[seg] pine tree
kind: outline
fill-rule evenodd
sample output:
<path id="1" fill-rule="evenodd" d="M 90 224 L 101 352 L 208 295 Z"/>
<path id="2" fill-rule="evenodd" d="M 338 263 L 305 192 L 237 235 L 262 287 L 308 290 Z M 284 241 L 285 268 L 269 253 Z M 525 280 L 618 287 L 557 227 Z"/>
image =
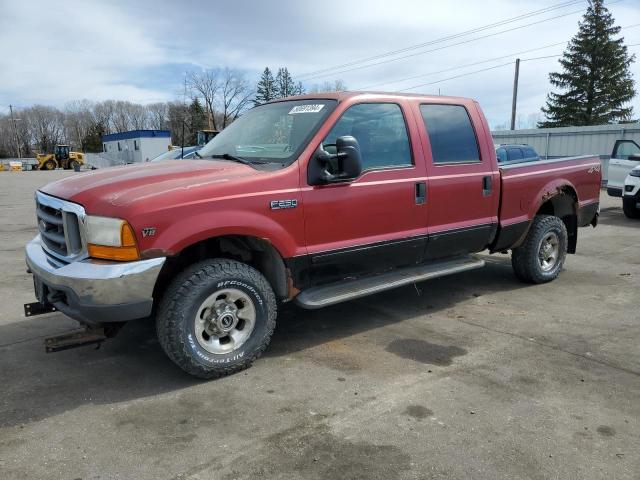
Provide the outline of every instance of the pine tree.
<path id="1" fill-rule="evenodd" d="M 634 83 L 629 67 L 635 59 L 635 55 L 629 55 L 623 38 L 614 38 L 620 31 L 620 27 L 615 25 L 612 15 L 603 4 L 603 0 L 589 0 L 589 6 L 579 25 L 579 31 L 571 40 L 560 61 L 563 71 L 549 74 L 551 84 L 560 89 L 561 93 L 552 92 L 548 94 L 546 104 L 541 111 L 548 117 L 546 121 L 539 123 L 538 127 L 550 127 L 596 125 L 630 120 L 632 113 L 632 107 L 627 105 L 635 95 Z"/>
<path id="2" fill-rule="evenodd" d="M 276 98 L 282 98 L 290 96 L 295 94 L 296 87 L 292 77 L 286 67 L 280 67 L 277 73 L 275 82 L 276 86 Z"/>
<path id="3" fill-rule="evenodd" d="M 257 85 L 256 92 L 256 96 L 254 102 L 256 106 L 274 99 L 277 98 L 276 91 L 276 83 L 270 69 L 266 67 L 262 74 L 260 79 Z"/>
<path id="4" fill-rule="evenodd" d="M 197 142 L 197 132 L 206 128 L 207 126 L 207 117 L 205 111 L 197 96 L 188 107 L 188 122 L 187 120 L 188 132 L 185 139 L 185 145 L 195 145 Z"/>

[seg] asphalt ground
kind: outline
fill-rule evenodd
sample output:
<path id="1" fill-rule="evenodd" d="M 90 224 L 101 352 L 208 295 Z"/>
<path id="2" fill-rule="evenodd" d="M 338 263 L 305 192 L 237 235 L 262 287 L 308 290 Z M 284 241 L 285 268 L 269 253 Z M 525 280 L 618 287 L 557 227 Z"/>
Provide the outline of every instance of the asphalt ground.
<path id="1" fill-rule="evenodd" d="M 33 191 L 56 178 L 83 173 L 55 172 L 0 172 L 0 479 L 252 479 L 257 478 L 310 479 L 636 479 L 640 478 L 640 262 L 640 222 L 624 218 L 620 200 L 602 195 L 600 225 L 579 230 L 578 254 L 569 256 L 560 278 L 549 284 L 530 287 L 515 280 L 508 255 L 487 256 L 488 265 L 481 269 L 402 288 L 317 311 L 304 311 L 292 305 L 282 306 L 271 346 L 250 370 L 212 382 L 189 378 L 165 357 L 154 336 L 153 324 L 131 323 L 98 350 L 88 347 L 52 354 L 44 353 L 43 338 L 75 328 L 77 324 L 59 313 L 24 318 L 22 304 L 34 301 L 31 278 L 25 271 L 23 247 L 36 234 Z"/>

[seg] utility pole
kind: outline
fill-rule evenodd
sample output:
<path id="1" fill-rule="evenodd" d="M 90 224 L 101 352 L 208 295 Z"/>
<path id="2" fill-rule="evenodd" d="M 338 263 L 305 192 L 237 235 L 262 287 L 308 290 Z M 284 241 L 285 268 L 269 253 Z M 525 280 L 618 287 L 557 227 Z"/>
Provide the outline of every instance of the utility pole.
<path id="1" fill-rule="evenodd" d="M 21 159 L 21 155 L 19 139 L 17 127 L 17 122 L 19 119 L 14 118 L 13 112 L 12 105 L 9 105 L 10 109 L 10 114 L 14 129 L 14 133 L 17 151 L 18 159 Z"/>
<path id="2" fill-rule="evenodd" d="M 517 58 L 515 64 L 515 71 L 513 89 L 512 107 L 511 118 L 511 130 L 515 130 L 516 112 L 519 75 L 520 60 L 521 59 Z"/>

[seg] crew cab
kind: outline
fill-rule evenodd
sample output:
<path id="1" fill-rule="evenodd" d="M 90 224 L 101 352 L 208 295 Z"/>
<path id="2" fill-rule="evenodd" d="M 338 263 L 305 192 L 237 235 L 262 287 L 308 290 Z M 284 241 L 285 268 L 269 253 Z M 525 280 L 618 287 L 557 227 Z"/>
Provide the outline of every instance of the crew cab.
<path id="1" fill-rule="evenodd" d="M 33 274 L 37 301 L 24 307 L 29 315 L 58 309 L 87 327 L 84 332 L 46 340 L 48 351 L 104 340 L 125 321 L 148 318 L 155 320 L 159 342 L 171 360 L 192 375 L 208 379 L 249 367 L 267 346 L 274 330 L 279 306 L 290 301 L 312 310 L 411 283 L 482 267 L 485 263 L 475 252 L 510 252 L 516 278 L 533 284 L 551 281 L 559 275 L 567 253 L 575 253 L 579 227 L 597 224 L 601 175 L 599 158 L 590 156 L 536 161 L 499 166 L 487 122 L 477 102 L 466 98 L 396 94 L 341 92 L 290 97 L 258 106 L 245 113 L 198 152 L 201 159 L 158 162 L 100 170 L 51 183 L 35 192 L 39 233 L 26 247 L 27 270 Z"/>

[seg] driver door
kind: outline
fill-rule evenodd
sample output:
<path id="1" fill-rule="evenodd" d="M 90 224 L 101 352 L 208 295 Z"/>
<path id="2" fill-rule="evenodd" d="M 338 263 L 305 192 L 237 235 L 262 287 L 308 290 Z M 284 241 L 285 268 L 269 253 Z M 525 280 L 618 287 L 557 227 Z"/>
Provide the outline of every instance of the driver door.
<path id="1" fill-rule="evenodd" d="M 334 149 L 337 137 L 348 135 L 355 137 L 359 144 L 363 163 L 363 172 L 360 177 L 350 182 L 306 187 L 302 192 L 305 215 L 305 231 L 309 260 L 310 282 L 316 285 L 379 272 L 400 266 L 418 263 L 422 258 L 427 236 L 427 207 L 423 197 L 426 187 L 426 173 L 422 155 L 418 145 L 412 147 L 409 125 L 415 126 L 410 111 L 398 103 L 361 103 L 349 107 L 336 122 L 322 143 L 327 151 Z"/>
<path id="2" fill-rule="evenodd" d="M 622 193 L 626 177 L 632 169 L 640 164 L 640 147 L 633 140 L 618 140 L 615 145 L 613 155 L 609 162 L 607 188 L 609 194 L 615 196 L 622 196 Z"/>

